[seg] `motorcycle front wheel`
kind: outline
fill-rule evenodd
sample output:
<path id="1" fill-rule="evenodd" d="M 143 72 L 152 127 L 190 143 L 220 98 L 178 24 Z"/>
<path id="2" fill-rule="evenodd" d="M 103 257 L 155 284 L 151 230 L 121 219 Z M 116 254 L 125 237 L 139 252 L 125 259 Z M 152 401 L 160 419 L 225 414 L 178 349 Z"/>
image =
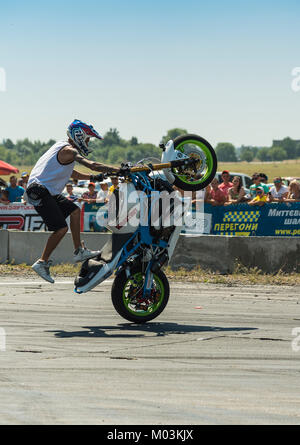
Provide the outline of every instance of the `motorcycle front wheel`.
<path id="1" fill-rule="evenodd" d="M 192 169 L 187 169 L 183 167 L 177 168 L 173 168 L 171 171 L 175 178 L 174 185 L 183 190 L 190 191 L 195 191 L 203 189 L 210 183 L 216 174 L 217 166 L 217 158 L 214 150 L 210 143 L 200 136 L 193 134 L 184 134 L 186 135 L 179 136 L 174 139 L 174 149 L 196 160 L 196 172 Z"/>
<path id="2" fill-rule="evenodd" d="M 129 321 L 140 324 L 154 319 L 164 310 L 168 302 L 170 290 L 168 280 L 165 274 L 160 270 L 153 275 L 153 285 L 150 296 L 143 298 L 143 292 L 145 281 L 145 272 L 143 272 L 141 266 L 139 265 L 131 269 L 129 277 L 124 270 L 117 275 L 112 286 L 111 296 L 113 305 L 119 315 Z"/>

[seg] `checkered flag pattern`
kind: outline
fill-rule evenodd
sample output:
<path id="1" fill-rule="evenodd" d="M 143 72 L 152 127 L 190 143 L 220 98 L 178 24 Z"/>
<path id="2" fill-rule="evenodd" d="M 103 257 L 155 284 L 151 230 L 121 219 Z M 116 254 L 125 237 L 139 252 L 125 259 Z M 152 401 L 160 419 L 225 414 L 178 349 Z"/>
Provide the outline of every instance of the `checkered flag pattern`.
<path id="1" fill-rule="evenodd" d="M 224 214 L 224 217 L 223 222 L 248 223 L 253 223 L 257 222 L 260 216 L 260 212 L 257 210 L 250 210 L 248 211 L 229 211 Z"/>

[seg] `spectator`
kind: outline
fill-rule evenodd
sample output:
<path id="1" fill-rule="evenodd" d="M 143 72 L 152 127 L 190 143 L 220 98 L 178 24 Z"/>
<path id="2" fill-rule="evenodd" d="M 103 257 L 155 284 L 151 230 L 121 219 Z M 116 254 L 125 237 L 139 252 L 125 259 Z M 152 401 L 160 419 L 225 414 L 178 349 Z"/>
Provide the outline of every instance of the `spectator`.
<path id="1" fill-rule="evenodd" d="M 78 179 L 72 178 L 72 182 L 74 186 L 78 186 Z"/>
<path id="2" fill-rule="evenodd" d="M 225 201 L 226 202 L 227 198 L 224 192 L 219 188 L 219 184 L 217 178 L 214 178 L 211 183 L 210 185 L 211 185 L 210 189 L 206 188 L 205 198 L 205 202 L 213 205 L 216 206 L 224 205 Z"/>
<path id="3" fill-rule="evenodd" d="M 250 205 L 256 205 L 261 206 L 265 204 L 267 200 L 267 196 L 264 191 L 264 188 L 261 186 L 259 186 L 255 188 L 256 195 L 252 200 L 247 203 Z"/>
<path id="4" fill-rule="evenodd" d="M 260 182 L 264 184 L 268 184 L 268 176 L 264 173 L 259 173 L 258 175 L 260 178 Z"/>
<path id="5" fill-rule="evenodd" d="M 88 192 L 84 192 L 81 197 L 81 198 L 78 199 L 78 201 L 83 201 L 88 203 L 89 204 L 95 203 L 97 198 L 97 193 L 95 190 L 95 183 L 91 182 L 90 182 L 88 186 Z"/>
<path id="6" fill-rule="evenodd" d="M 264 173 L 259 173 L 261 185 L 262 184 L 267 187 L 270 192 L 270 188 L 272 187 L 272 184 L 269 184 L 268 181 L 268 176 Z M 264 186 L 265 192 L 266 194 L 266 189 Z"/>
<path id="7" fill-rule="evenodd" d="M 78 200 L 78 196 L 73 192 L 73 187 L 72 183 L 68 183 L 66 186 L 66 189 L 67 193 L 66 198 L 73 202 L 77 201 Z"/>
<path id="8" fill-rule="evenodd" d="M 252 177 L 252 181 L 253 183 L 250 187 L 250 195 L 252 199 L 256 197 L 256 189 L 259 187 L 263 187 L 264 193 L 266 196 L 269 192 L 269 189 L 267 185 L 263 183 L 261 183 L 260 176 L 258 173 L 254 173 Z"/>
<path id="9" fill-rule="evenodd" d="M 22 186 L 25 190 L 27 189 L 27 185 L 29 178 L 29 174 L 26 172 L 22 172 L 21 176 L 22 182 Z"/>
<path id="10" fill-rule="evenodd" d="M 111 182 L 112 180 L 112 184 L 109 188 L 108 195 L 108 199 L 109 201 L 110 197 L 115 190 L 119 187 L 119 180 L 117 176 L 110 176 Z"/>
<path id="11" fill-rule="evenodd" d="M 3 204 L 9 205 L 8 204 L 10 203 L 9 198 L 9 192 L 7 190 L 3 190 L 0 197 L 0 203 Z"/>
<path id="12" fill-rule="evenodd" d="M 228 191 L 228 202 L 225 204 L 236 204 L 241 202 L 245 200 L 245 191 L 243 186 L 242 185 L 242 180 L 240 176 L 234 176 L 232 183 L 233 183 L 233 187 L 231 187 Z"/>
<path id="13" fill-rule="evenodd" d="M 1 178 L 0 179 L 0 198 L 3 190 L 4 191 L 7 187 L 7 183 Z"/>
<path id="14" fill-rule="evenodd" d="M 210 194 L 211 190 L 212 190 L 211 185 L 209 185 L 205 187 L 204 202 L 208 202 L 209 198 L 210 198 Z"/>
<path id="15" fill-rule="evenodd" d="M 233 183 L 231 182 L 230 181 L 230 174 L 228 170 L 224 170 L 222 173 L 221 177 L 223 182 L 219 185 L 219 189 L 225 194 L 226 198 L 228 197 L 228 190 L 233 187 Z"/>
<path id="16" fill-rule="evenodd" d="M 111 176 L 110 178 L 112 182 L 112 186 L 109 189 L 109 193 L 113 193 L 115 189 L 117 189 L 119 185 L 119 180 L 117 176 Z"/>
<path id="17" fill-rule="evenodd" d="M 17 185 L 17 177 L 15 176 L 11 176 L 9 182 L 10 180 L 10 186 L 9 186 L 5 189 L 8 191 L 9 195 L 9 201 L 12 202 L 22 202 L 22 199 L 21 199 L 25 191 L 23 187 Z"/>
<path id="18" fill-rule="evenodd" d="M 283 184 L 282 179 L 281 177 L 277 177 L 275 178 L 274 179 L 274 186 L 271 187 L 269 195 L 269 202 L 283 202 L 284 199 L 288 197 L 289 188 Z"/>
<path id="19" fill-rule="evenodd" d="M 101 190 L 98 192 L 96 202 L 99 203 L 107 203 L 108 201 L 108 194 L 109 192 L 108 187 L 108 183 L 105 181 L 101 181 L 100 184 Z"/>
<path id="20" fill-rule="evenodd" d="M 290 202 L 300 202 L 300 183 L 296 180 L 295 179 L 291 181 L 289 185 L 289 190 L 287 198 L 286 197 L 285 201 Z"/>

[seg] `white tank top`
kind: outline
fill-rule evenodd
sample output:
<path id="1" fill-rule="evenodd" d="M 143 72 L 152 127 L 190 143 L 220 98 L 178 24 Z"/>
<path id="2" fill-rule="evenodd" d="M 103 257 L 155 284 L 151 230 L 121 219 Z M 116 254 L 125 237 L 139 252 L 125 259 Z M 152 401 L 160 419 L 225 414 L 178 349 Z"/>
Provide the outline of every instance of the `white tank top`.
<path id="1" fill-rule="evenodd" d="M 60 141 L 55 144 L 47 151 L 43 155 L 38 161 L 31 172 L 28 182 L 28 186 L 33 183 L 37 183 L 42 185 L 47 188 L 51 195 L 56 195 L 60 194 L 69 180 L 71 175 L 73 171 L 75 162 L 64 165 L 59 162 L 57 156 L 59 151 L 65 146 L 69 145 L 69 143 L 65 141 Z"/>

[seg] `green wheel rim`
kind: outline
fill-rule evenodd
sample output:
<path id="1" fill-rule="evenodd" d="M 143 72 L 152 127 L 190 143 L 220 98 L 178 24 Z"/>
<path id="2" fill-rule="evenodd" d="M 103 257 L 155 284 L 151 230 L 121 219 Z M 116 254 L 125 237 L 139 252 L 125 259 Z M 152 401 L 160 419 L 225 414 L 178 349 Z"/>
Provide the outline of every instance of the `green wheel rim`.
<path id="1" fill-rule="evenodd" d="M 207 166 L 205 174 L 198 180 L 192 181 L 187 178 L 187 175 L 181 175 L 176 172 L 176 168 L 175 170 L 174 172 L 178 178 L 179 178 L 184 182 L 188 184 L 194 184 L 194 185 L 203 183 L 204 182 L 209 178 L 213 170 L 214 166 L 214 162 L 212 154 L 208 147 L 202 142 L 195 140 L 191 139 L 181 142 L 176 148 L 176 150 L 178 150 L 184 153 L 184 145 L 191 144 L 198 146 L 204 152 L 206 159 L 206 166 Z"/>
<path id="2" fill-rule="evenodd" d="M 129 295 L 129 289 L 132 284 L 134 280 L 140 282 L 142 287 L 144 282 L 144 278 L 143 273 L 139 272 L 129 277 L 124 286 L 122 298 L 127 311 L 136 316 L 143 317 L 147 316 L 153 313 L 158 310 L 162 303 L 164 299 L 165 291 L 164 286 L 162 282 L 157 275 L 153 274 L 153 279 L 157 290 L 161 291 L 160 292 L 160 296 L 158 300 L 148 307 L 146 311 L 140 310 L 134 310 L 131 306 L 131 299 Z"/>

